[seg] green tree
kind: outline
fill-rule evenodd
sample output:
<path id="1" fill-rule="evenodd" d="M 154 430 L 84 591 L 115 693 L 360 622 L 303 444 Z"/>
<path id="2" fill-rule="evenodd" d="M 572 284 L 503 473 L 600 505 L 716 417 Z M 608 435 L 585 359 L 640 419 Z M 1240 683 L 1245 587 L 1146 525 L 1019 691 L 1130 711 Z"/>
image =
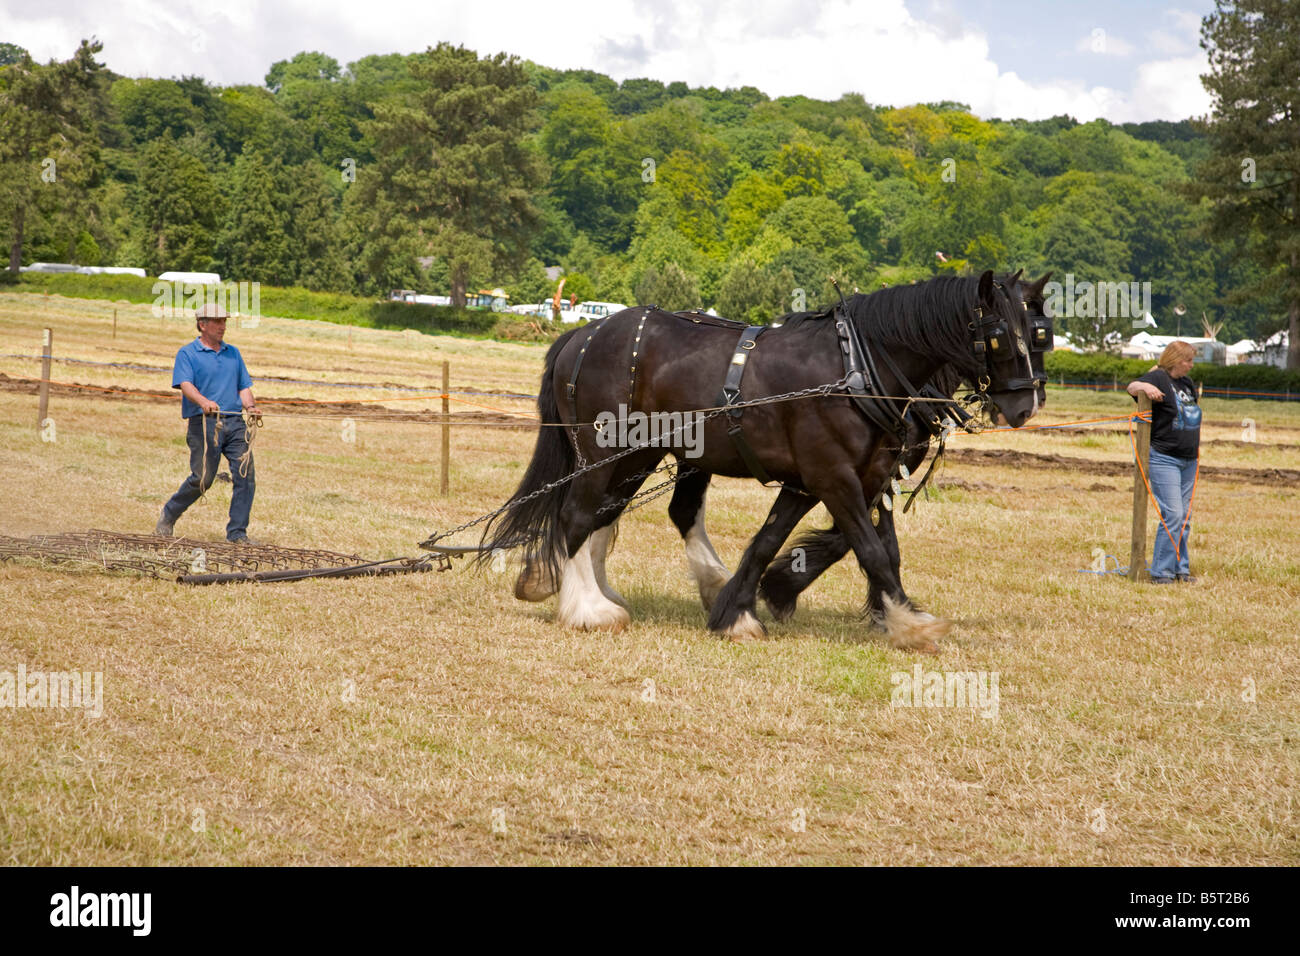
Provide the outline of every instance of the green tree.
<path id="1" fill-rule="evenodd" d="M 169 270 L 207 270 L 212 268 L 215 242 L 222 209 L 222 198 L 214 180 L 201 161 L 179 149 L 168 135 L 146 145 L 141 156 L 137 183 L 133 198 L 134 216 L 140 235 L 138 246 L 144 258 L 143 265 L 154 274 Z"/>
<path id="2" fill-rule="evenodd" d="M 792 310 L 797 303 L 792 299 L 797 282 L 789 269 L 758 266 L 748 255 L 742 255 L 733 260 L 720 284 L 715 306 L 720 315 L 754 324 L 768 324 L 774 317 Z"/>
<path id="3" fill-rule="evenodd" d="M 652 267 L 644 273 L 635 290 L 637 302 L 644 304 L 653 304 L 668 311 L 682 311 L 702 307 L 698 280 L 675 262 L 669 262 L 660 270 Z"/>
<path id="4" fill-rule="evenodd" d="M 1216 236 L 1250 236 L 1250 253 L 1263 261 L 1260 279 L 1238 292 L 1236 298 L 1256 297 L 1279 303 L 1287 317 L 1289 341 L 1287 368 L 1300 368 L 1300 139 L 1295 135 L 1300 123 L 1296 93 L 1300 86 L 1300 7 L 1285 0 L 1216 0 L 1216 11 L 1202 20 L 1201 45 L 1209 53 L 1210 71 L 1201 78 L 1213 101 L 1207 129 L 1212 154 L 1198 169 L 1190 194 L 1208 199 L 1212 206 L 1211 228 Z"/>
<path id="5" fill-rule="evenodd" d="M 751 173 L 734 183 L 722 203 L 726 221 L 725 232 L 728 247 L 733 250 L 741 249 L 748 245 L 758 233 L 767 217 L 781 207 L 786 198 L 780 187 L 756 173 Z"/>
<path id="6" fill-rule="evenodd" d="M 17 272 L 21 265 L 26 232 L 34 222 L 70 215 L 83 200 L 99 168 L 98 143 L 93 120 L 101 65 L 93 59 L 103 45 L 84 40 L 70 60 L 38 66 L 29 56 L 0 69 L 0 221 L 6 225 L 10 272 Z M 75 243 L 76 230 L 69 237 Z"/>
<path id="7" fill-rule="evenodd" d="M 231 197 L 217 247 L 217 255 L 222 273 L 232 279 L 243 281 L 256 281 L 272 285 L 291 285 L 295 278 L 291 258 L 287 219 L 276 184 L 276 176 L 267 158 L 247 147 L 235 164 Z"/>
<path id="8" fill-rule="evenodd" d="M 358 168 L 356 190 L 374 210 L 369 231 L 373 234 L 416 235 L 416 247 L 447 261 L 453 305 L 463 306 L 470 281 L 492 281 L 491 272 L 521 264 L 538 221 L 538 211 L 531 196 L 543 183 L 544 165 L 527 137 L 537 126 L 538 95 L 518 59 L 503 54 L 481 59 L 471 50 L 444 43 L 409 61 L 412 74 L 420 83 L 419 91 L 376 105 L 372 129 L 378 158 L 373 168 Z M 376 217 L 391 216 L 390 223 Z"/>
<path id="9" fill-rule="evenodd" d="M 27 50 L 15 44 L 4 42 L 0 42 L 0 68 L 21 62 L 30 56 Z"/>
<path id="10" fill-rule="evenodd" d="M 551 165 L 550 192 L 572 222 L 604 248 L 624 250 L 628 243 L 637 203 L 637 191 L 643 188 L 641 161 L 623 141 L 609 107 L 586 86 L 571 83 L 551 93 L 549 114 L 540 135 L 540 143 Z"/>
<path id="11" fill-rule="evenodd" d="M 290 245 L 289 254 L 295 283 L 314 290 L 351 291 L 353 287 L 345 259 L 339 222 L 338 193 L 333 183 L 339 179 L 336 173 L 315 162 L 310 162 L 300 166 L 286 169 L 284 178 L 290 183 L 285 191 L 288 198 L 286 232 Z"/>

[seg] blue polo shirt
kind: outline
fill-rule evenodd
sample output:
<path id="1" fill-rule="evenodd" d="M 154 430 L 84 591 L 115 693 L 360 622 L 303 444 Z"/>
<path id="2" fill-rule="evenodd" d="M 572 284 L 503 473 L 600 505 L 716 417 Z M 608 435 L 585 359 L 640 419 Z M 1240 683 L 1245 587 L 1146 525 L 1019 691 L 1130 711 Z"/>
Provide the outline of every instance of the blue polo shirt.
<path id="1" fill-rule="evenodd" d="M 190 381 L 204 397 L 216 402 L 222 414 L 238 414 L 243 411 L 238 392 L 253 385 L 241 354 L 236 347 L 223 342 L 219 352 L 207 347 L 197 336 L 194 341 L 178 350 L 174 366 L 172 387 L 179 389 L 183 382 Z M 188 418 L 201 414 L 201 409 L 186 396 L 182 399 L 182 418 Z"/>

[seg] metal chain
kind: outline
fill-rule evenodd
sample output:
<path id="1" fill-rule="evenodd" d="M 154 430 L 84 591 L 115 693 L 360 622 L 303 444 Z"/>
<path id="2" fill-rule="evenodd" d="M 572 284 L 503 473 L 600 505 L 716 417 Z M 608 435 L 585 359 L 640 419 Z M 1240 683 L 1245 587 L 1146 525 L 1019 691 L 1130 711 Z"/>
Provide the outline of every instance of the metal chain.
<path id="1" fill-rule="evenodd" d="M 512 498 L 497 509 L 435 536 L 426 539 L 420 546 L 428 550 L 438 550 L 431 546 L 444 539 L 501 515 L 509 510 L 548 493 L 589 472 L 613 463 L 627 456 L 654 446 L 646 444 L 630 447 L 605 458 L 582 466 L 565 476 L 547 484 L 520 498 Z M 829 395 L 832 391 L 847 386 L 847 376 L 834 382 L 716 408 L 704 414 L 700 424 L 733 409 L 754 406 L 818 395 Z M 511 542 L 508 546 L 517 547 L 528 542 Z M 683 427 L 684 423 L 671 433 L 672 437 Z M 636 499 L 635 495 L 626 499 L 622 503 Z M 575 439 L 575 452 L 578 443 Z"/>

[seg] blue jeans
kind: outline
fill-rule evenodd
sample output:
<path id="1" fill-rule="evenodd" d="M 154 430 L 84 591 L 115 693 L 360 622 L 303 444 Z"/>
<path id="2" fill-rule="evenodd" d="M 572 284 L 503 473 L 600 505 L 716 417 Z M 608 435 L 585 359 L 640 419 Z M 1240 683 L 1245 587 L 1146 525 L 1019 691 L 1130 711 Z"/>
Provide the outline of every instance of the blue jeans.
<path id="1" fill-rule="evenodd" d="M 1198 460 L 1170 456 L 1151 449 L 1149 455 L 1149 476 L 1152 492 L 1159 506 L 1164 527 L 1157 526 L 1151 569 L 1152 578 L 1172 578 L 1178 574 L 1190 574 L 1187 541 L 1190 531 L 1190 522 L 1182 529 L 1190 507 Z M 1178 541 L 1177 554 L 1170 537 Z"/>
<path id="2" fill-rule="evenodd" d="M 229 463 L 233 486 L 226 536 L 229 540 L 246 534 L 255 488 L 255 473 L 250 455 L 245 477 L 240 475 L 239 459 L 248 449 L 245 423 L 240 415 L 223 413 L 220 418 L 221 428 L 217 429 L 217 416 L 195 415 L 188 419 L 187 445 L 190 451 L 191 473 L 164 507 L 163 512 L 169 522 L 174 523 L 211 485 L 215 479 L 222 455 Z M 206 461 L 204 455 L 206 426 Z"/>

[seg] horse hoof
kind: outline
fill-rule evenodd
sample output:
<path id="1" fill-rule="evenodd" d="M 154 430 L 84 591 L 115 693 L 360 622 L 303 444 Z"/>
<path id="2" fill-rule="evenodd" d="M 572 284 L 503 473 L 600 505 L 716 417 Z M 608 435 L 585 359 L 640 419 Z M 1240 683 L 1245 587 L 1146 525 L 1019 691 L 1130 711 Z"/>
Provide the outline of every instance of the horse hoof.
<path id="1" fill-rule="evenodd" d="M 733 624 L 722 632 L 723 636 L 735 643 L 742 643 L 762 640 L 766 635 L 766 631 L 763 625 L 751 612 L 746 611 L 741 613 Z"/>
<path id="2" fill-rule="evenodd" d="M 886 595 L 883 600 L 884 606 L 883 624 L 890 643 L 894 648 L 928 654 L 939 654 L 939 648 L 936 642 L 946 636 L 952 626 L 950 622 L 925 612 L 919 612 L 902 603 L 896 603 Z"/>
<path id="3" fill-rule="evenodd" d="M 630 623 L 630 615 L 625 608 L 610 602 L 607 607 L 585 607 L 580 614 L 559 620 L 560 625 L 569 629 L 588 631 L 605 631 L 616 633 L 623 631 Z"/>
<path id="4" fill-rule="evenodd" d="M 521 569 L 515 584 L 514 595 L 519 601 L 540 602 L 554 595 L 558 589 L 553 576 L 543 564 L 536 564 L 529 562 Z"/>

